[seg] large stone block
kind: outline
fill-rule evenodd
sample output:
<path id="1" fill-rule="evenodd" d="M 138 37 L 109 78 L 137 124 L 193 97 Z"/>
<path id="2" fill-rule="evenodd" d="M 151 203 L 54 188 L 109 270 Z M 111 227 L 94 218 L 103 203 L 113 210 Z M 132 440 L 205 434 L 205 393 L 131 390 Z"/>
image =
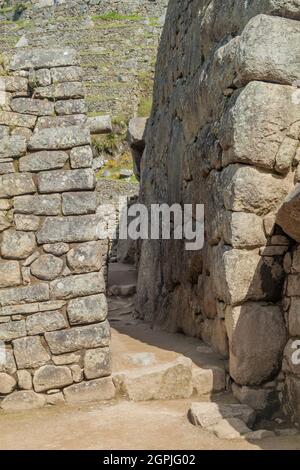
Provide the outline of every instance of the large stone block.
<path id="1" fill-rule="evenodd" d="M 78 99 L 74 100 L 67 100 L 57 101 L 55 104 L 55 110 L 58 115 L 68 115 L 77 114 L 81 115 L 86 113 L 87 111 L 87 106 L 85 100 L 81 99 Z"/>
<path id="2" fill-rule="evenodd" d="M 46 332 L 60 330 L 68 327 L 67 321 L 61 312 L 57 311 L 49 311 L 45 312 L 42 312 L 31 315 L 26 318 L 26 330 L 29 335 L 35 335 L 40 334 Z"/>
<path id="3" fill-rule="evenodd" d="M 78 168 L 82 168 L 91 167 L 93 159 L 93 155 L 92 150 L 90 146 L 84 146 L 82 147 L 75 147 L 75 148 L 71 150 L 70 156 L 70 160 L 71 168 L 75 169 Z"/>
<path id="4" fill-rule="evenodd" d="M 70 369 L 66 366 L 45 365 L 40 368 L 36 371 L 34 375 L 33 382 L 34 388 L 36 392 L 41 392 L 46 391 L 50 389 L 62 388 L 69 385 L 73 383 L 73 381 Z"/>
<path id="5" fill-rule="evenodd" d="M 261 257 L 256 250 L 242 250 L 232 249 L 227 246 L 220 246 L 213 249 L 212 277 L 216 294 L 218 298 L 228 304 L 238 304 L 250 300 L 272 300 L 276 301 L 280 298 L 284 275 L 281 264 L 277 259 Z"/>
<path id="6" fill-rule="evenodd" d="M 299 107 L 293 99 L 295 87 L 254 81 L 250 83 L 236 96 L 232 97 L 232 105 L 228 112 L 224 114 L 223 118 L 220 141 L 223 148 L 222 162 L 224 166 L 235 162 L 247 163 L 271 170 L 274 168 L 277 153 L 286 136 L 285 129 L 289 129 L 292 125 L 300 119 L 300 112 Z M 290 161 L 288 167 L 291 165 L 295 152 L 290 155 Z"/>
<path id="7" fill-rule="evenodd" d="M 50 289 L 52 298 L 57 299 L 72 299 L 70 298 L 85 296 L 102 293 L 105 291 L 105 282 L 104 277 L 102 272 L 97 272 L 95 273 L 81 274 L 67 276 L 63 278 L 55 280 L 50 283 Z"/>
<path id="8" fill-rule="evenodd" d="M 66 193 L 62 195 L 62 209 L 64 215 L 82 215 L 94 213 L 96 212 L 97 203 L 96 198 L 96 193 L 91 191 L 88 192 L 83 191 L 73 193 L 75 192 Z"/>
<path id="9" fill-rule="evenodd" d="M 45 337 L 50 349 L 53 354 L 62 354 L 76 351 L 82 349 L 88 349 L 108 346 L 110 341 L 110 331 L 108 322 L 107 321 L 93 325 L 72 328 L 68 330 L 63 330 L 49 333 L 45 333 Z"/>
<path id="10" fill-rule="evenodd" d="M 0 324 L 0 341 L 10 341 L 16 338 L 20 338 L 21 337 L 26 336 L 25 320 L 21 320 L 19 321 L 10 321 L 6 323 L 2 324 Z"/>
<path id="11" fill-rule="evenodd" d="M 106 319 L 108 310 L 106 298 L 104 294 L 99 294 L 70 300 L 67 309 L 69 320 L 71 325 L 85 324 L 104 321 Z"/>
<path id="12" fill-rule="evenodd" d="M 46 400 L 44 396 L 40 394 L 36 394 L 35 392 L 31 391 L 15 391 L 4 399 L 1 403 L 1 408 L 6 411 L 10 411 L 14 412 L 27 410 L 32 409 L 41 408 L 46 404 Z"/>
<path id="13" fill-rule="evenodd" d="M 76 126 L 86 126 L 86 116 L 83 114 L 73 114 L 75 115 L 57 116 L 51 116 L 39 117 L 36 124 L 35 129 L 35 133 L 43 129 L 52 128 L 62 128 Z"/>
<path id="14" fill-rule="evenodd" d="M 100 221 L 99 217 L 95 215 L 80 215 L 82 216 L 58 217 L 47 217 L 44 221 L 40 229 L 37 233 L 37 240 L 39 244 L 44 244 L 60 242 L 62 241 L 67 243 L 78 242 L 82 242 L 95 240 L 98 238 L 97 233 L 97 228 Z"/>
<path id="15" fill-rule="evenodd" d="M 57 128 L 43 129 L 34 134 L 29 141 L 28 146 L 29 150 L 49 150 L 70 149 L 77 146 L 89 145 L 91 142 L 89 129 L 83 127 L 77 126 L 70 126 L 65 128 Z"/>
<path id="16" fill-rule="evenodd" d="M 22 195 L 34 193 L 36 191 L 36 187 L 33 180 L 32 175 L 26 173 L 22 174 L 19 174 L 7 174 L 0 176 L 0 198 L 5 198 Z"/>
<path id="17" fill-rule="evenodd" d="M 104 378 L 97 379 L 72 385 L 64 389 L 64 395 L 67 403 L 78 404 L 88 402 L 96 402 L 104 400 L 112 400 L 115 396 L 115 388 L 112 380 L 109 376 Z"/>
<path id="18" fill-rule="evenodd" d="M 293 183 L 290 177 L 283 178 L 263 171 L 253 167 L 235 164 L 225 168 L 221 174 L 221 182 L 223 189 L 224 205 L 227 210 L 239 212 L 250 212 L 259 215 L 264 215 L 278 208 L 292 187 Z"/>
<path id="19" fill-rule="evenodd" d="M 32 68 L 36 69 L 58 67 L 62 66 L 66 66 L 77 65 L 76 52 L 74 49 L 51 49 L 43 48 L 25 49 L 23 48 L 15 54 L 11 61 L 10 66 L 10 70 L 14 71 L 24 69 L 29 70 Z"/>
<path id="20" fill-rule="evenodd" d="M 100 247 L 99 242 L 89 242 L 73 248 L 69 251 L 67 255 L 67 261 L 68 265 L 72 272 L 80 274 L 81 273 L 86 273 L 100 270 L 103 262 Z"/>
<path id="21" fill-rule="evenodd" d="M 282 204 L 279 209 L 277 214 L 276 223 L 281 226 L 285 233 L 298 242 L 300 242 L 300 225 L 299 221 L 300 211 L 300 184 L 298 183 L 291 193 L 284 199 Z"/>
<path id="22" fill-rule="evenodd" d="M 36 240 L 34 232 L 28 232 L 16 231 L 12 229 L 11 230 L 7 230 L 3 233 L 1 245 L 1 254 L 3 258 L 16 259 L 24 259 L 33 253 L 36 247 Z"/>
<path id="23" fill-rule="evenodd" d="M 59 276 L 63 268 L 63 260 L 51 254 L 45 254 L 36 259 L 31 265 L 30 270 L 31 270 L 31 274 L 40 279 L 49 281 L 54 279 Z"/>
<path id="24" fill-rule="evenodd" d="M 0 118 L 0 125 L 4 125 L 12 127 L 23 127 L 31 129 L 33 129 L 35 125 L 36 121 L 36 116 L 28 114 L 21 114 L 13 112 L 5 111 L 1 111 Z"/>
<path id="25" fill-rule="evenodd" d="M 42 193 L 49 193 L 69 191 L 91 190 L 95 188 L 95 178 L 93 170 L 89 169 L 81 169 L 79 170 L 57 170 L 50 172 L 43 172 L 38 175 L 37 183 L 39 191 Z"/>
<path id="26" fill-rule="evenodd" d="M 0 306 L 2 307 L 10 305 L 16 305 L 22 303 L 28 303 L 33 302 L 45 301 L 49 300 L 49 288 L 48 284 L 43 283 L 23 287 L 7 288 L 0 290 Z"/>
<path id="27" fill-rule="evenodd" d="M 112 124 L 111 119 L 109 115 L 105 115 L 101 116 L 95 116 L 87 117 L 86 125 L 89 127 L 91 134 L 102 134 L 111 133 L 112 131 Z"/>
<path id="28" fill-rule="evenodd" d="M 16 380 L 11 376 L 6 373 L 0 373 L 0 394 L 1 394 L 5 395 L 10 393 L 15 389 L 16 385 Z"/>
<path id="29" fill-rule="evenodd" d="M 18 76 L 12 76 L 6 75 L 8 76 L 1 76 L 0 81 L 0 91 L 6 91 L 12 93 L 24 93 L 25 96 L 28 92 L 28 79 L 24 77 Z"/>
<path id="30" fill-rule="evenodd" d="M 286 341 L 286 331 L 282 312 L 279 306 L 262 303 L 250 302 L 226 311 L 226 325 L 230 342 L 230 375 L 239 385 L 258 385 L 274 377 L 280 369 L 283 352 Z"/>
<path id="31" fill-rule="evenodd" d="M 0 157 L 14 158 L 19 157 L 25 154 L 26 150 L 26 140 L 23 136 L 17 135 L 13 135 L 9 136 L 6 136 L 0 139 Z"/>
<path id="32" fill-rule="evenodd" d="M 67 153 L 62 151 L 43 151 L 37 152 L 27 155 L 19 159 L 19 172 L 37 172 L 45 170 L 50 170 L 59 169 L 63 168 L 69 157 Z"/>
<path id="33" fill-rule="evenodd" d="M 141 401 L 157 399 L 168 399 L 189 398 L 192 394 L 193 390 L 192 381 L 191 360 L 185 357 L 181 357 L 171 363 L 163 364 L 156 366 L 149 367 L 144 370 L 135 369 L 113 374 L 113 380 L 118 392 L 124 394 L 129 399 L 133 401 Z"/>
<path id="34" fill-rule="evenodd" d="M 15 373 L 17 369 L 16 370 L 16 365 L 15 360 L 12 349 L 6 349 L 2 344 L 0 348 L 0 354 L 1 352 L 2 359 L 0 362 L 0 372 L 4 372 L 9 374 L 11 375 Z"/>
<path id="35" fill-rule="evenodd" d="M 85 351 L 84 360 L 84 374 L 87 379 L 94 379 L 110 375 L 112 366 L 111 359 L 112 361 L 110 348 L 98 348 L 96 349 L 92 349 Z"/>
<path id="36" fill-rule="evenodd" d="M 31 336 L 33 337 L 28 337 L 17 339 L 13 341 L 13 347 L 14 353 L 18 368 L 21 369 L 33 368 L 41 366 L 45 364 L 50 360 L 50 356 L 43 344 L 39 336 Z"/>
<path id="37" fill-rule="evenodd" d="M 30 214 L 41 215 L 56 216 L 61 214 L 61 196 L 57 194 L 45 195 L 37 195 L 21 196 L 14 198 L 14 211 L 17 213 Z"/>
<path id="38" fill-rule="evenodd" d="M 196 402 L 192 403 L 189 412 L 189 416 L 191 421 L 194 425 L 199 426 L 203 428 L 207 428 L 218 423 L 219 422 L 224 419 L 233 418 L 238 418 L 251 427 L 253 425 L 255 418 L 255 411 L 247 405 L 235 404 L 222 404 L 206 402 L 202 402 L 198 403 Z"/>
<path id="39" fill-rule="evenodd" d="M 54 114 L 54 104 L 46 100 L 41 100 L 29 98 L 14 98 L 11 102 L 11 107 L 14 112 L 24 114 L 29 114 L 37 116 L 44 116 L 48 115 L 50 116 Z"/>
<path id="40" fill-rule="evenodd" d="M 80 81 L 82 80 L 82 68 L 78 66 L 71 66 L 67 67 L 52 68 L 51 73 L 53 83 Z"/>
<path id="41" fill-rule="evenodd" d="M 245 82 L 256 80 L 261 80 L 267 82 L 276 82 L 286 84 L 291 84 L 295 81 L 300 79 L 300 72 L 297 63 L 300 52 L 300 28 L 299 21 L 273 16 L 269 16 L 261 14 L 251 19 L 244 30 L 240 38 L 237 53 L 237 66 L 239 78 Z"/>
<path id="42" fill-rule="evenodd" d="M 21 282 L 21 275 L 19 263 L 16 261 L 2 261 L 4 262 L 0 262 L 0 288 L 18 286 Z"/>
<path id="43" fill-rule="evenodd" d="M 84 88 L 82 82 L 65 82 L 51 85 L 44 87 L 39 87 L 35 89 L 35 93 L 37 98 L 57 100 L 75 99 L 79 99 L 83 98 L 85 94 Z"/>
<path id="44" fill-rule="evenodd" d="M 263 219 L 255 214 L 240 212 L 231 212 L 227 211 L 224 216 L 223 223 L 223 231 L 224 241 L 235 248 L 253 248 L 263 246 L 266 244 L 266 238 L 263 223 Z"/>

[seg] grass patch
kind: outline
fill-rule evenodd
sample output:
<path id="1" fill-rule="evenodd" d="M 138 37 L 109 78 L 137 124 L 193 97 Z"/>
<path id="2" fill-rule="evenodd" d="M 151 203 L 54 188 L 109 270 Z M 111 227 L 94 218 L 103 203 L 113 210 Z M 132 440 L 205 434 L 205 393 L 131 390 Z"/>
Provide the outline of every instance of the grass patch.
<path id="1" fill-rule="evenodd" d="M 135 21 L 140 21 L 144 18 L 140 15 L 135 14 L 127 15 L 123 15 L 116 12 L 107 12 L 109 13 L 94 15 L 92 16 L 92 20 L 95 21 L 99 20 L 106 21 L 118 21 L 122 20 Z"/>
<path id="2" fill-rule="evenodd" d="M 148 97 L 146 98 L 142 98 L 139 103 L 137 113 L 139 117 L 149 117 L 151 113 L 152 107 L 152 97 Z"/>
<path id="3" fill-rule="evenodd" d="M 104 167 L 95 175 L 99 179 L 101 178 L 109 180 L 120 180 L 120 170 L 127 169 L 133 171 L 133 164 L 131 156 L 129 152 L 126 152 L 121 155 L 113 159 L 108 160 Z M 129 178 L 125 180 L 133 183 L 139 183 L 134 175 Z M 109 176 L 103 176 L 107 170 L 110 172 Z M 122 179 L 119 181 L 123 181 Z"/>

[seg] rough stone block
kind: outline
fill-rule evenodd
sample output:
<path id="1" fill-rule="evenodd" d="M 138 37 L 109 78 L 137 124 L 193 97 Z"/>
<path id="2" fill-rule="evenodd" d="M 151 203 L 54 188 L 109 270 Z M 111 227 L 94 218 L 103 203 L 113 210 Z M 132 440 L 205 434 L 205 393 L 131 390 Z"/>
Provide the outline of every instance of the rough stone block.
<path id="1" fill-rule="evenodd" d="M 20 389 L 25 390 L 31 390 L 32 388 L 32 377 L 30 372 L 26 370 L 18 370 L 17 373 L 18 385 Z"/>
<path id="2" fill-rule="evenodd" d="M 244 385 L 258 385 L 274 377 L 280 369 L 283 350 L 286 343 L 286 331 L 282 312 L 278 306 L 261 303 L 250 302 L 226 311 L 226 325 L 230 342 L 230 374 L 237 384 Z"/>
<path id="3" fill-rule="evenodd" d="M 49 193 L 69 191 L 84 190 L 91 190 L 95 188 L 95 178 L 93 170 L 89 169 L 82 169 L 78 170 L 57 170 L 50 172 L 43 172 L 38 175 L 37 183 L 39 191 L 42 193 Z"/>
<path id="4" fill-rule="evenodd" d="M 45 48 L 23 49 L 19 50 L 12 59 L 10 65 L 10 70 L 14 71 L 23 69 L 28 70 L 32 68 L 36 69 L 57 67 L 64 66 L 77 65 L 76 52 L 75 50 L 70 48 L 66 49 L 49 49 Z"/>
<path id="5" fill-rule="evenodd" d="M 16 371 L 16 365 L 15 360 L 12 349 L 7 349 L 1 345 L 0 350 L 2 356 L 4 360 L 0 361 L 0 372 L 4 372 L 13 375 Z"/>
<path id="6" fill-rule="evenodd" d="M 52 128 L 63 128 L 75 126 L 86 126 L 86 116 L 83 114 L 76 114 L 72 115 L 58 116 L 53 116 L 39 117 L 35 127 L 35 131 L 37 132 L 43 129 Z"/>
<path id="7" fill-rule="evenodd" d="M 44 396 L 36 393 L 32 391 L 15 391 L 4 399 L 1 403 L 1 408 L 7 411 L 20 411 L 39 408 L 43 407 L 46 403 L 46 400 Z"/>
<path id="8" fill-rule="evenodd" d="M 79 242 L 92 241 L 97 239 L 97 229 L 99 222 L 99 217 L 95 215 L 80 215 L 82 216 L 59 217 L 47 217 L 43 223 L 40 230 L 37 233 L 37 240 L 39 244 L 46 244 L 60 242 L 72 243 Z"/>
<path id="9" fill-rule="evenodd" d="M 89 129 L 78 126 L 72 126 L 64 128 L 57 128 L 43 129 L 34 134 L 29 141 L 28 145 L 28 149 L 33 150 L 52 150 L 69 149 L 78 146 L 89 145 L 91 142 Z"/>
<path id="10" fill-rule="evenodd" d="M 241 420 L 246 424 L 251 427 L 253 425 L 255 418 L 255 411 L 247 405 L 237 404 L 220 404 L 208 402 L 203 402 L 197 403 L 197 402 L 191 404 L 189 411 L 189 417 L 192 423 L 197 426 L 207 429 L 207 428 L 216 424 L 220 422 L 221 420 L 231 418 L 237 418 Z"/>
<path id="11" fill-rule="evenodd" d="M 61 330 L 61 331 L 45 333 L 45 337 L 50 349 L 53 354 L 62 354 L 70 352 L 74 352 L 83 349 L 88 349 L 108 346 L 110 341 L 110 331 L 108 322 L 106 321 L 99 324 L 77 327 L 67 330 Z"/>
<path id="12" fill-rule="evenodd" d="M 29 286 L 24 287 L 6 288 L 0 291 L 0 306 L 2 307 L 12 305 L 16 305 L 24 302 L 28 303 L 33 302 L 45 301 L 49 300 L 49 288 L 48 284 L 42 283 L 40 284 L 36 284 Z"/>
<path id="13" fill-rule="evenodd" d="M 26 337 L 19 339 L 13 340 L 13 348 L 16 361 L 18 369 L 23 369 L 39 367 L 45 364 L 50 360 L 50 356 L 43 344 L 39 336 L 34 336 L 30 337 Z"/>
<path id="14" fill-rule="evenodd" d="M 112 124 L 111 119 L 109 115 L 102 115 L 104 116 L 99 116 L 87 117 L 87 119 L 86 123 L 90 130 L 91 134 L 102 134 L 111 133 L 112 131 Z"/>
<path id="15" fill-rule="evenodd" d="M 17 232 L 18 231 L 28 231 L 30 232 L 38 230 L 40 223 L 40 219 L 38 216 L 34 215 L 19 214 L 15 214 L 14 216 L 14 220 Z"/>
<path id="16" fill-rule="evenodd" d="M 45 170 L 50 170 L 59 169 L 63 168 L 69 157 L 66 152 L 58 151 L 43 151 L 27 155 L 23 157 L 19 160 L 19 172 L 37 172 Z"/>
<path id="17" fill-rule="evenodd" d="M 37 98 L 58 100 L 75 99 L 79 99 L 84 98 L 85 93 L 84 88 L 82 82 L 66 82 L 62 83 L 55 84 L 45 87 L 39 87 L 35 89 L 35 93 Z"/>
<path id="18" fill-rule="evenodd" d="M 0 288 L 18 286 L 21 282 L 21 276 L 19 263 L 16 261 L 2 261 L 4 262 L 0 262 Z"/>
<path id="19" fill-rule="evenodd" d="M 46 253 L 49 253 L 54 255 L 55 256 L 61 256 L 65 254 L 69 251 L 69 245 L 66 243 L 60 242 L 62 243 L 46 244 L 43 247 L 43 248 Z"/>
<path id="20" fill-rule="evenodd" d="M 226 384 L 226 377 L 225 370 L 221 367 L 215 366 L 211 366 L 206 369 L 198 368 L 198 367 L 192 370 L 192 380 L 194 392 L 199 396 L 213 393 L 214 392 L 219 392 L 225 390 Z"/>
<path id="21" fill-rule="evenodd" d="M 289 332 L 292 337 L 300 336 L 300 297 L 292 297 L 291 300 L 288 317 Z"/>
<path id="22" fill-rule="evenodd" d="M 90 146 L 85 146 L 83 147 L 75 147 L 75 148 L 71 150 L 70 156 L 70 160 L 71 168 L 75 169 L 78 168 L 82 168 L 91 167 L 93 158 L 93 155 L 92 150 Z"/>
<path id="23" fill-rule="evenodd" d="M 133 401 L 141 401 L 157 399 L 170 399 L 187 398 L 191 396 L 193 391 L 192 381 L 191 360 L 185 357 L 181 357 L 171 363 L 163 364 L 156 366 L 149 367 L 145 370 L 135 369 L 113 374 L 113 380 L 118 392 L 124 394 L 129 399 Z"/>
<path id="24" fill-rule="evenodd" d="M 212 277 L 216 293 L 219 299 L 228 304 L 238 304 L 248 300 L 279 300 L 284 276 L 281 264 L 276 258 L 264 258 L 260 256 L 256 250 L 246 250 L 230 249 L 227 245 L 214 248 L 213 253 Z"/>
<path id="25" fill-rule="evenodd" d="M 5 91 L 13 93 L 18 92 L 24 93 L 26 95 L 28 92 L 28 79 L 24 77 L 16 76 L 12 76 L 6 75 L 8 76 L 1 76 L 0 79 L 0 91 Z"/>
<path id="26" fill-rule="evenodd" d="M 36 189 L 32 176 L 33 175 L 27 174 L 15 174 L 7 174 L 0 176 L 0 198 L 5 198 L 22 195 L 34 193 Z"/>
<path id="27" fill-rule="evenodd" d="M 13 136 L 8 136 L 1 138 L 0 143 L 0 157 L 13 158 L 19 157 L 25 154 L 26 150 L 26 140 L 23 136 L 17 135 L 11 135 Z"/>
<path id="28" fill-rule="evenodd" d="M 1 245 L 1 254 L 3 258 L 16 259 L 24 259 L 33 253 L 36 247 L 36 241 L 35 234 L 31 232 L 25 232 L 12 230 L 7 230 L 3 233 Z"/>
<path id="29" fill-rule="evenodd" d="M 221 177 L 223 188 L 224 205 L 227 210 L 239 212 L 250 212 L 259 215 L 265 215 L 273 210 L 277 209 L 292 187 L 292 182 L 290 177 L 284 178 L 263 171 L 253 167 L 242 165 L 229 165 L 229 166 L 223 170 Z"/>
<path id="30" fill-rule="evenodd" d="M 87 242 L 70 250 L 67 255 L 67 261 L 68 265 L 72 272 L 80 274 L 81 273 L 85 273 L 97 271 L 101 269 L 103 261 L 100 249 L 100 246 L 98 242 Z"/>
<path id="31" fill-rule="evenodd" d="M 84 360 L 84 374 L 87 379 L 93 379 L 102 377 L 110 375 L 112 366 L 111 361 L 111 353 L 110 348 L 98 348 L 96 349 L 92 349 L 85 351 Z"/>
<path id="32" fill-rule="evenodd" d="M 45 365 L 38 369 L 34 374 L 33 383 L 35 391 L 38 392 L 46 391 L 50 389 L 62 388 L 73 383 L 71 372 L 69 368 L 65 366 Z"/>
<path id="33" fill-rule="evenodd" d="M 0 341 L 10 341 L 14 339 L 26 336 L 25 320 L 21 320 L 19 321 L 11 321 L 7 323 L 3 324 L 0 324 Z"/>
<path id="34" fill-rule="evenodd" d="M 263 246 L 266 242 L 266 238 L 264 230 L 263 221 L 260 217 L 255 214 L 240 212 L 230 212 L 228 211 L 225 213 L 223 230 L 224 241 L 235 248 L 251 248 Z"/>
<path id="35" fill-rule="evenodd" d="M 54 279 L 59 276 L 63 268 L 63 260 L 51 254 L 42 255 L 32 263 L 30 268 L 31 274 L 39 279 L 45 280 L 49 281 Z"/>
<path id="36" fill-rule="evenodd" d="M 61 214 L 61 196 L 57 194 L 49 195 L 34 195 L 14 197 L 14 209 L 15 213 L 30 214 L 41 215 L 56 216 Z"/>
<path id="37" fill-rule="evenodd" d="M 77 66 L 70 66 L 68 67 L 64 67 L 54 68 L 51 70 L 51 74 L 53 83 L 70 82 L 77 81 L 77 82 L 82 80 L 82 71 L 81 67 Z"/>
<path id="38" fill-rule="evenodd" d="M 71 403 L 76 404 L 87 402 L 96 402 L 104 400 L 112 400 L 115 396 L 115 388 L 111 378 L 107 377 L 77 384 L 73 385 L 64 389 L 64 395 L 67 403 Z"/>
<path id="39" fill-rule="evenodd" d="M 36 116 L 28 114 L 21 114 L 13 112 L 5 111 L 1 111 L 0 118 L 0 125 L 4 125 L 14 127 L 23 127 L 31 129 L 33 129 L 35 125 L 36 121 Z"/>
<path id="40" fill-rule="evenodd" d="M 50 283 L 50 287 L 51 295 L 53 299 L 70 299 L 76 297 L 85 296 L 102 293 L 105 291 L 105 284 L 104 277 L 102 272 L 95 273 L 81 274 L 71 276 L 67 276 L 63 278 L 55 280 Z"/>
<path id="41" fill-rule="evenodd" d="M 262 14 L 256 16 L 249 21 L 241 36 L 238 47 L 237 54 L 237 62 L 238 74 L 243 81 L 261 80 L 267 82 L 276 82 L 286 84 L 291 84 L 295 81 L 300 79 L 300 72 L 296 65 L 299 54 L 300 34 L 300 26 L 298 21 L 272 16 Z"/>
<path id="42" fill-rule="evenodd" d="M 108 310 L 106 298 L 104 294 L 99 294 L 70 300 L 67 309 L 69 320 L 71 325 L 85 324 L 104 321 L 106 319 Z"/>
<path id="43" fill-rule="evenodd" d="M 85 100 L 81 99 L 77 99 L 75 100 L 68 100 L 56 101 L 55 106 L 55 110 L 58 115 L 64 115 L 81 114 L 85 114 L 87 111 L 87 106 Z"/>
<path id="44" fill-rule="evenodd" d="M 30 98 L 14 98 L 11 102 L 11 107 L 14 112 L 22 114 L 28 114 L 36 116 L 45 116 L 49 115 L 50 116 L 54 114 L 54 104 L 46 100 L 41 100 Z"/>
<path id="45" fill-rule="evenodd" d="M 58 311 L 51 311 L 47 312 L 43 312 L 37 313 L 26 318 L 26 330 L 29 335 L 35 335 L 40 334 L 46 332 L 60 330 L 68 327 L 66 320 L 62 313 Z"/>
<path id="46" fill-rule="evenodd" d="M 71 192 L 69 193 L 63 194 L 62 199 L 62 209 L 64 215 L 82 215 L 94 213 L 96 212 L 97 203 L 96 198 L 96 192 L 79 192 L 77 193 Z"/>
<path id="47" fill-rule="evenodd" d="M 16 387 L 16 380 L 11 376 L 6 373 L 0 373 L 0 394 L 2 395 L 6 395 L 12 392 Z"/>

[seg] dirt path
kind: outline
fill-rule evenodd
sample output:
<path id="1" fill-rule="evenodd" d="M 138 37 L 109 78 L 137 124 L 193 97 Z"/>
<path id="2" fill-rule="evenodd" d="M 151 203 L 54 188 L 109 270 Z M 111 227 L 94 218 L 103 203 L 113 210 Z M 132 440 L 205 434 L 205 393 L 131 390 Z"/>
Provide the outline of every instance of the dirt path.
<path id="1" fill-rule="evenodd" d="M 241 440 L 228 441 L 220 440 L 211 434 L 196 428 L 187 421 L 186 414 L 190 401 L 186 400 L 168 402 L 159 402 L 137 403 L 122 402 L 111 405 L 95 405 L 83 407 L 55 407 L 17 414 L 0 416 L 0 449 L 38 449 L 42 450 L 53 449 L 61 450 L 66 449 L 102 449 L 106 450 L 171 449 L 177 450 L 184 449 L 263 449 L 300 449 L 300 437 L 278 438 L 266 439 L 257 445 Z"/>

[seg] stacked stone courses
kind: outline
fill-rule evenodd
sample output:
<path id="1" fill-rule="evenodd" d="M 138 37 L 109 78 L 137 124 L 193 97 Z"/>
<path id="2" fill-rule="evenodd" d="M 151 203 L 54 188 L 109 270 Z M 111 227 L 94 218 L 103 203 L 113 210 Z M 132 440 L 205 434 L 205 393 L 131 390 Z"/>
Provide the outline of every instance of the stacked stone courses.
<path id="1" fill-rule="evenodd" d="M 291 251 L 294 241 L 278 219 L 278 210 L 287 196 L 298 186 L 300 179 L 300 106 L 299 91 L 300 69 L 300 1 L 269 0 L 245 2 L 241 0 L 182 1 L 170 0 L 159 52 L 154 90 L 154 103 L 146 134 L 146 147 L 141 163 L 141 182 L 140 201 L 148 205 L 155 203 L 205 204 L 205 245 L 201 251 L 186 252 L 184 242 L 146 240 L 142 242 L 137 293 L 137 309 L 141 317 L 170 330 L 200 337 L 229 361 L 229 372 L 234 394 L 239 400 L 262 412 L 273 410 L 282 402 L 286 411 L 290 407 L 297 423 L 300 417 L 300 386 L 299 367 L 291 366 L 291 340 L 286 350 L 286 360 L 282 369 L 283 353 L 289 338 L 300 339 L 298 315 L 299 279 L 298 268 L 287 267 L 286 252 L 298 260 L 298 251 Z M 293 208 L 295 222 L 299 219 L 298 206 Z"/>
<path id="2" fill-rule="evenodd" d="M 102 221 L 96 210 L 95 176 L 92 168 L 91 129 L 96 132 L 106 131 L 103 119 L 87 118 L 80 67 L 73 49 L 44 50 L 40 49 L 25 49 L 16 53 L 10 64 L 8 74 L 0 77 L 2 105 L 0 113 L 0 299 L 0 387 L 1 407 L 5 410 L 39 407 L 45 404 L 102 400 L 113 398 L 115 391 L 111 378 L 110 331 L 107 319 L 107 309 L 105 276 L 106 244 L 97 239 L 97 225 Z"/>

